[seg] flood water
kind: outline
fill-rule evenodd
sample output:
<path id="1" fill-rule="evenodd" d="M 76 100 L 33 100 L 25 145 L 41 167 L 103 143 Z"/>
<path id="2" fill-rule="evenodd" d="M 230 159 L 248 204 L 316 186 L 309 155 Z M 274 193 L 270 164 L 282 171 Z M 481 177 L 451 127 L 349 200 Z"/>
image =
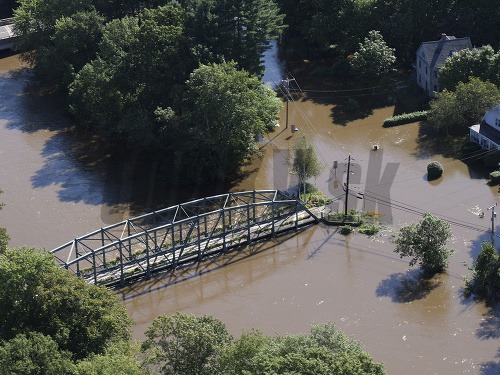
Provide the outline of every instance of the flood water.
<path id="1" fill-rule="evenodd" d="M 181 312 L 213 315 L 223 321 L 235 337 L 247 329 L 258 328 L 269 334 L 300 333 L 308 330 L 311 323 L 331 322 L 362 343 L 375 360 L 384 362 L 389 374 L 500 374 L 500 310 L 462 297 L 463 276 L 471 272 L 461 263 L 471 263 L 480 250 L 480 242 L 489 239 L 490 220 L 486 209 L 500 200 L 497 188 L 489 187 L 480 172 L 461 161 L 435 154 L 436 144 L 419 131 L 418 123 L 382 129 L 383 120 L 394 113 L 394 105 L 386 105 L 365 114 L 364 118 L 340 116 L 337 110 L 328 100 L 297 98 L 289 104 L 289 128 L 285 129 L 285 108 L 281 114 L 280 126 L 260 143 L 265 157 L 247 166 L 248 177 L 232 189 L 286 188 L 294 184 L 286 168 L 287 151 L 299 134 L 305 134 L 314 144 L 324 168 L 315 182 L 320 189 L 335 197 L 342 196 L 347 156 L 353 157 L 350 180 L 350 208 L 376 210 L 382 212 L 388 227 L 373 239 L 357 233 L 344 238 L 332 227 L 315 226 L 246 248 L 239 254 L 213 259 L 194 268 L 187 268 L 119 291 L 135 324 L 134 337 L 142 340 L 144 329 L 159 315 Z M 0 57 L 0 186 L 4 192 L 0 198 L 6 205 L 0 213 L 0 226 L 7 227 L 13 245 L 34 245 L 50 249 L 92 230 L 155 206 L 160 201 L 176 201 L 187 196 L 171 192 L 159 201 L 154 193 L 154 167 L 139 168 L 141 159 L 128 159 L 125 166 L 116 167 L 106 149 L 92 140 L 80 141 L 67 127 L 71 125 L 60 104 L 51 97 L 43 96 L 31 82 L 30 72 L 22 67 L 16 56 Z M 455 250 L 447 273 L 423 282 L 418 272 L 395 254 L 390 239 L 400 226 L 419 219 L 422 212 L 432 212 L 452 221 L 453 237 L 448 246 Z M 426 167 L 431 160 L 442 162 L 445 172 L 441 179 L 429 183 L 425 177 Z M 146 187 L 131 186 L 132 174 L 145 168 Z M 298 133 L 290 133 L 291 124 L 298 126 Z M 342 209 L 340 201 L 329 208 Z M 478 217 L 485 210 L 485 218 Z"/>

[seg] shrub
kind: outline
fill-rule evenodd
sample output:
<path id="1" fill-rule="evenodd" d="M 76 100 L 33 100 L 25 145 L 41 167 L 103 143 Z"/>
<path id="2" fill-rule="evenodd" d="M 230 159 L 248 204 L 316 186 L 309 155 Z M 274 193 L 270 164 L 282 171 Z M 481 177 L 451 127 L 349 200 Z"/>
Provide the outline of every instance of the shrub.
<path id="1" fill-rule="evenodd" d="M 500 151 L 496 151 L 494 152 L 489 152 L 484 155 L 483 160 L 485 166 L 492 168 L 496 168 L 500 163 Z"/>
<path id="2" fill-rule="evenodd" d="M 346 111 L 353 112 L 357 111 L 359 108 L 359 103 L 355 99 L 351 98 L 350 97 L 346 103 L 345 108 Z"/>
<path id="3" fill-rule="evenodd" d="M 382 228 L 378 225 L 374 224 L 363 224 L 358 230 L 359 232 L 367 235 L 370 236 L 377 234 L 380 230 Z"/>
<path id="4" fill-rule="evenodd" d="M 386 119 L 383 124 L 384 127 L 389 127 L 399 125 L 406 124 L 414 122 L 426 120 L 428 111 L 415 111 L 417 112 L 408 113 L 404 113 L 400 115 L 394 116 Z"/>
<path id="5" fill-rule="evenodd" d="M 428 179 L 431 180 L 439 178 L 443 173 L 443 169 L 442 165 L 438 162 L 434 161 L 430 162 L 427 167 Z"/>
<path id="6" fill-rule="evenodd" d="M 491 185 L 496 185 L 500 183 L 500 171 L 494 171 L 489 174 L 490 182 Z"/>
<path id="7" fill-rule="evenodd" d="M 345 226 L 340 226 L 340 233 L 343 235 L 347 235 L 353 232 L 353 227 L 349 225 L 343 225 Z"/>

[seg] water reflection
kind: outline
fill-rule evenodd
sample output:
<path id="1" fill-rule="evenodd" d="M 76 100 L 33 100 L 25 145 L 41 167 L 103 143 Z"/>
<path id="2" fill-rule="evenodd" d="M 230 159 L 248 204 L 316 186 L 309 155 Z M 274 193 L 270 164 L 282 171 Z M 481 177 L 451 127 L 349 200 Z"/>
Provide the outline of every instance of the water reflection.
<path id="1" fill-rule="evenodd" d="M 430 293 L 439 286 L 443 282 L 437 277 L 431 278 L 424 276 L 422 272 L 418 269 L 414 269 L 406 272 L 407 273 L 395 273 L 390 275 L 388 279 L 382 280 L 379 284 L 376 291 L 377 296 L 382 297 L 390 297 L 393 302 L 400 303 L 406 303 L 425 298 Z"/>

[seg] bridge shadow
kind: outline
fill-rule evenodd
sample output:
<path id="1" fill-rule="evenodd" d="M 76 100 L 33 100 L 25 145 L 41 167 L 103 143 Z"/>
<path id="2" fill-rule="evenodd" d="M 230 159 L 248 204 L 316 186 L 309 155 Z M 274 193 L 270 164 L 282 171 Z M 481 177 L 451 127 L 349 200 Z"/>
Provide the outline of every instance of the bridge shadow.
<path id="1" fill-rule="evenodd" d="M 249 245 L 231 250 L 225 253 L 221 252 L 210 256 L 199 262 L 195 262 L 181 266 L 173 270 L 169 270 L 157 273 L 148 279 L 142 279 L 121 287 L 116 287 L 116 292 L 121 296 L 123 300 L 128 300 L 169 287 L 176 284 L 192 279 L 200 277 L 205 274 L 219 270 L 224 267 L 243 261 L 253 256 L 273 249 L 277 246 L 287 241 L 308 229 L 310 225 L 299 228 L 297 231 L 282 234 L 263 240 L 257 241 Z M 271 274 L 273 270 L 265 269 L 267 273 Z M 289 261 L 294 261 L 291 256 Z"/>
<path id="2" fill-rule="evenodd" d="M 376 295 L 379 297 L 390 297 L 393 302 L 400 303 L 406 303 L 425 298 L 429 293 L 440 285 L 441 281 L 435 277 L 430 278 L 423 274 L 421 270 L 417 269 L 402 273 L 396 273 L 392 274 L 386 279 L 380 282 L 376 290 Z"/>

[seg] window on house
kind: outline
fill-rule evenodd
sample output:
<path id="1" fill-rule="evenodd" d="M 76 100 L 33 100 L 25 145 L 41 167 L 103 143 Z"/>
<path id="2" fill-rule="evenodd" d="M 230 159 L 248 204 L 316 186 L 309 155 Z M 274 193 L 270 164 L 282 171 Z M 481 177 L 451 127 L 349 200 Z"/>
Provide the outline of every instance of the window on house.
<path id="1" fill-rule="evenodd" d="M 419 72 L 418 77 L 418 83 L 421 83 L 421 76 Z"/>
<path id="2" fill-rule="evenodd" d="M 439 91 L 439 89 L 438 85 L 434 85 L 434 91 L 437 92 Z"/>
<path id="3" fill-rule="evenodd" d="M 428 67 L 426 67 L 425 72 L 427 75 L 428 73 Z"/>
<path id="4" fill-rule="evenodd" d="M 438 70 L 435 70 L 434 73 L 434 77 L 437 78 L 438 76 Z"/>
<path id="5" fill-rule="evenodd" d="M 421 60 L 419 58 L 419 68 L 421 68 Z"/>

